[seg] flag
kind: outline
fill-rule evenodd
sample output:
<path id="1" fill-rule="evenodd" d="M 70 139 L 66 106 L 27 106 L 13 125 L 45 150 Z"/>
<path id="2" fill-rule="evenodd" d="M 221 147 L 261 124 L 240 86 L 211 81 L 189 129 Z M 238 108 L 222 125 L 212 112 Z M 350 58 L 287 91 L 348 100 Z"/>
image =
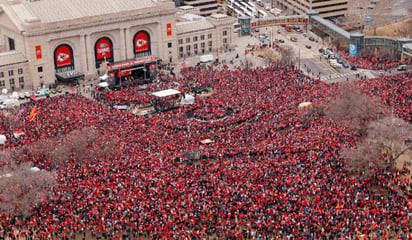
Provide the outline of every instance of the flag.
<path id="1" fill-rule="evenodd" d="M 37 110 L 37 106 L 34 106 L 31 111 L 29 116 L 29 120 L 32 121 L 34 120 L 36 115 L 38 114 Z"/>

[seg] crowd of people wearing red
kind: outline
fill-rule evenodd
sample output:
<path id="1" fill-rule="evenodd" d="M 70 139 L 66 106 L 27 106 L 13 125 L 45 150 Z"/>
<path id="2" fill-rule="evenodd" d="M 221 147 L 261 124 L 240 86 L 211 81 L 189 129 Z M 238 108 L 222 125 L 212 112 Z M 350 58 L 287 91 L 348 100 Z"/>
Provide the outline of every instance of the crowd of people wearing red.
<path id="1" fill-rule="evenodd" d="M 338 53 L 352 65 L 350 66 L 355 66 L 359 68 L 369 69 L 374 70 L 388 70 L 401 65 L 410 63 L 407 61 L 402 61 L 395 59 L 382 57 L 372 56 L 365 57 L 353 56 L 350 55 L 346 52 L 340 52 Z"/>
<path id="2" fill-rule="evenodd" d="M 211 96 L 196 96 L 196 104 L 148 117 L 134 115 L 126 111 L 121 111 L 78 95 L 68 94 L 36 101 L 38 112 L 35 120 L 26 123 L 24 136 L 19 143 L 28 145 L 40 139 L 66 134 L 75 129 L 93 127 L 100 135 L 101 142 L 117 138 L 115 157 L 102 155 L 83 162 L 70 162 L 64 168 L 50 169 L 50 159 L 27 159 L 34 162 L 38 168 L 58 172 L 58 185 L 51 190 L 51 199 L 35 208 L 31 217 L 22 221 L 2 215 L 1 226 L 5 235 L 30 239 L 68 239 L 74 235 L 106 239 L 343 239 L 360 239 L 360 235 L 373 239 L 411 238 L 411 223 L 407 216 L 412 210 L 410 195 L 400 193 L 394 186 L 392 170 L 384 169 L 367 179 L 357 175 L 348 175 L 343 169 L 344 161 L 339 156 L 339 149 L 355 144 L 356 140 L 348 129 L 318 114 L 302 124 L 302 114 L 298 107 L 299 103 L 312 102 L 314 106 L 325 104 L 339 90 L 339 85 L 329 85 L 308 77 L 291 67 L 280 64 L 274 64 L 266 68 L 228 70 L 222 67 L 189 67 L 182 70 L 182 78 L 177 79 L 185 92 L 190 86 L 209 85 L 215 89 Z M 411 73 L 358 82 L 360 87 L 382 97 L 384 102 L 393 106 L 399 116 L 409 121 L 411 116 Z M 107 101 L 120 101 L 119 94 L 133 100 L 137 95 L 132 92 L 106 93 Z M 198 152 L 201 157 L 192 165 L 177 160 L 192 152 Z M 186 113 L 193 110 L 198 115 L 206 114 L 202 121 L 187 117 Z M 232 114 L 223 117 L 224 109 L 231 109 Z M 212 139 L 208 145 L 200 142 L 205 139 Z M 26 112 L 32 107 L 32 103 L 25 106 Z M 213 110 L 219 116 L 213 118 Z"/>

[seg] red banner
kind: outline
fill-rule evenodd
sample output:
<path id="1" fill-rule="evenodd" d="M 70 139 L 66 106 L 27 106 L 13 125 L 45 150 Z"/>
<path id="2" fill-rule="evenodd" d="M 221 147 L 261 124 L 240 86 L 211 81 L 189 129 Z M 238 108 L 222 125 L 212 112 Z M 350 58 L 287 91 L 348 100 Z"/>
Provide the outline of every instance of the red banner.
<path id="1" fill-rule="evenodd" d="M 130 70 L 126 70 L 122 71 L 119 71 L 118 73 L 118 77 L 127 76 L 132 74 L 132 71 Z"/>
<path id="2" fill-rule="evenodd" d="M 111 56 L 112 48 L 111 44 L 109 40 L 105 38 L 101 38 L 96 44 L 96 50 L 95 48 L 96 53 L 96 57 L 98 60 L 106 58 L 110 58 Z"/>
<path id="3" fill-rule="evenodd" d="M 171 23 L 167 23 L 167 36 L 169 36 L 167 37 L 172 36 L 172 28 Z"/>
<path id="4" fill-rule="evenodd" d="M 67 66 L 72 64 L 72 58 L 70 49 L 66 46 L 61 46 L 56 50 L 55 54 L 56 66 L 59 67 Z"/>
<path id="5" fill-rule="evenodd" d="M 158 58 L 154 57 L 150 57 L 150 58 L 141 59 L 133 61 L 122 63 L 116 64 L 111 66 L 107 66 L 107 68 L 105 69 L 110 70 L 120 68 L 130 67 L 131 66 L 141 64 L 147 62 L 157 61 L 155 60 Z"/>
<path id="6" fill-rule="evenodd" d="M 35 48 L 36 60 L 41 60 L 42 58 L 41 45 L 36 45 Z"/>
<path id="7" fill-rule="evenodd" d="M 141 32 L 136 35 L 134 40 L 135 48 L 135 52 L 140 52 L 149 50 L 149 38 L 147 34 L 143 32 Z"/>

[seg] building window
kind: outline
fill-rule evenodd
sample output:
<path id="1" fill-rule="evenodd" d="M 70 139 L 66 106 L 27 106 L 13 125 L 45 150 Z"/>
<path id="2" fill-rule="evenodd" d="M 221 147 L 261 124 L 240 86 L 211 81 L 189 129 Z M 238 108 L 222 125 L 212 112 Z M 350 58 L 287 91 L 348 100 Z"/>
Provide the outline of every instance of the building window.
<path id="1" fill-rule="evenodd" d="M 19 83 L 22 84 L 24 83 L 24 77 L 19 77 Z"/>
<path id="2" fill-rule="evenodd" d="M 200 38 L 200 40 L 205 40 L 205 35 L 201 35 Z"/>
<path id="3" fill-rule="evenodd" d="M 198 44 L 194 44 L 194 49 L 197 50 L 198 48 Z"/>
<path id="4" fill-rule="evenodd" d="M 227 38 L 224 38 L 223 41 L 224 44 L 227 44 Z"/>
<path id="5" fill-rule="evenodd" d="M 14 85 L 15 83 L 14 79 L 13 78 L 9 79 L 9 81 L 10 85 Z"/>
<path id="6" fill-rule="evenodd" d="M 179 39 L 178 42 L 178 44 L 183 44 L 183 39 Z"/>
<path id="7" fill-rule="evenodd" d="M 209 41 L 208 44 L 209 47 L 213 46 L 212 45 L 212 41 Z"/>
<path id="8" fill-rule="evenodd" d="M 168 44 L 168 48 L 172 48 L 172 43 L 170 41 Z"/>
<path id="9" fill-rule="evenodd" d="M 190 43 L 190 37 L 189 37 L 187 38 L 186 39 L 186 43 Z"/>
<path id="10" fill-rule="evenodd" d="M 43 67 L 41 66 L 39 67 L 38 68 L 38 72 L 43 72 Z"/>
<path id="11" fill-rule="evenodd" d="M 204 49 L 205 47 L 205 43 L 203 41 L 201 44 L 201 48 Z"/>
<path id="12" fill-rule="evenodd" d="M 13 70 L 9 70 L 8 73 L 9 76 L 13 76 L 14 73 Z"/>
<path id="13" fill-rule="evenodd" d="M 0 82 L 0 87 L 4 87 L 5 86 L 5 82 L 6 81 L 2 80 Z"/>
<path id="14" fill-rule="evenodd" d="M 208 39 L 211 39 L 212 38 L 212 34 L 210 32 L 208 35 Z"/>
<path id="15" fill-rule="evenodd" d="M 198 41 L 198 37 L 196 36 L 194 36 L 193 39 L 194 42 Z"/>
<path id="16" fill-rule="evenodd" d="M 15 44 L 14 39 L 10 38 L 8 38 L 9 45 L 9 49 L 10 51 L 15 50 Z"/>
<path id="17" fill-rule="evenodd" d="M 4 72 L 0 72 L 0 78 L 4 77 Z"/>
<path id="18" fill-rule="evenodd" d="M 225 31 L 227 30 L 223 31 L 223 36 L 227 36 L 227 31 Z"/>
<path id="19" fill-rule="evenodd" d="M 182 53 L 183 51 L 183 47 L 179 47 L 179 53 Z"/>
<path id="20" fill-rule="evenodd" d="M 23 69 L 21 68 L 18 69 L 18 74 L 23 74 Z"/>

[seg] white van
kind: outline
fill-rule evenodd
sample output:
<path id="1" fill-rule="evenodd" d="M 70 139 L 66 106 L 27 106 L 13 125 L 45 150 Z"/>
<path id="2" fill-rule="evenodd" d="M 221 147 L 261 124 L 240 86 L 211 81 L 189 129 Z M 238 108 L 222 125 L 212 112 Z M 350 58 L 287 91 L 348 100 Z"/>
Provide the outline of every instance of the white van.
<path id="1" fill-rule="evenodd" d="M 407 66 L 405 65 L 402 65 L 398 66 L 397 70 L 400 71 L 406 71 L 407 70 Z"/>

